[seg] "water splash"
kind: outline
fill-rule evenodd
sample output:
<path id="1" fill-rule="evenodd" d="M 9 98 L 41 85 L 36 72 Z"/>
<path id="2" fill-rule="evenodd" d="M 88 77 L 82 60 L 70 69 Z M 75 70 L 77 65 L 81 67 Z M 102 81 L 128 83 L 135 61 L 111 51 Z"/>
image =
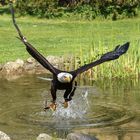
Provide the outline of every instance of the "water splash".
<path id="1" fill-rule="evenodd" d="M 100 127 L 118 125 L 125 123 L 130 121 L 133 117 L 129 111 L 121 106 L 116 105 L 118 104 L 110 103 L 112 104 L 101 101 L 99 102 L 96 101 L 100 95 L 98 91 L 99 90 L 94 87 L 87 87 L 83 86 L 85 87 L 79 87 L 77 90 L 75 95 L 73 99 L 69 104 L 68 108 L 64 108 L 63 103 L 62 105 L 63 98 L 62 96 L 63 92 L 59 90 L 58 91 L 57 96 L 58 94 L 57 101 L 57 108 L 55 112 L 53 112 L 50 110 L 47 111 L 42 113 L 37 111 L 36 115 L 33 114 L 32 117 L 30 115 L 30 122 L 32 122 L 41 125 L 46 126 L 53 129 L 53 131 L 56 130 L 56 132 L 62 133 L 69 132 L 73 128 L 79 128 L 81 129 L 87 127 L 87 128 L 92 127 Z M 96 97 L 96 100 L 93 100 L 93 97 Z"/>
<path id="2" fill-rule="evenodd" d="M 79 97 L 74 99 L 73 100 L 69 102 L 69 104 L 68 108 L 64 108 L 62 103 L 58 102 L 58 106 L 56 111 L 52 114 L 53 118 L 58 120 L 59 119 L 65 119 L 63 120 L 70 119 L 84 119 L 84 115 L 85 115 L 89 107 L 88 98 L 87 100 L 88 94 L 88 90 L 86 89 L 82 91 L 82 96 Z"/>

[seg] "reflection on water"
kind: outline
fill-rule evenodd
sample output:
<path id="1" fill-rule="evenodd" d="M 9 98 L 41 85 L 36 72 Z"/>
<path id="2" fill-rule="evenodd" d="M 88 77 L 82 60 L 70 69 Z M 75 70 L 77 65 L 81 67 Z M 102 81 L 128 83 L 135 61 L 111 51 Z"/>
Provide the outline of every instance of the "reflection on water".
<path id="1" fill-rule="evenodd" d="M 69 132 L 73 132 L 75 131 L 87 133 L 92 135 L 96 135 L 100 140 L 136 140 L 140 139 L 139 130 L 140 132 L 139 122 L 140 110 L 140 82 L 136 82 L 133 80 L 112 80 L 96 81 L 85 80 L 83 84 L 80 80 L 79 82 L 80 84 L 73 99 L 74 100 L 69 103 L 69 107 L 67 109 L 63 108 L 62 101 L 63 103 L 63 91 L 60 91 L 56 94 L 58 95 L 57 104 L 57 110 L 54 112 L 50 111 L 44 112 L 43 110 L 45 98 L 49 101 L 51 100 L 51 96 L 49 92 L 50 85 L 50 81 L 46 81 L 38 79 L 36 75 L 30 75 L 11 81 L 0 79 L 0 130 L 5 132 L 11 136 L 15 140 L 23 140 L 34 139 L 41 133 L 46 133 L 50 134 L 54 136 L 65 137 Z"/>

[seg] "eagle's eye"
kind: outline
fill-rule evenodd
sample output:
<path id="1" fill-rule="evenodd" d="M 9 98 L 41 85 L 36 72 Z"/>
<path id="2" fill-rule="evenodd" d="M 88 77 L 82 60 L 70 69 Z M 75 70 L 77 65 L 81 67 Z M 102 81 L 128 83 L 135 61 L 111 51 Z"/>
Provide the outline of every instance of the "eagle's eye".
<path id="1" fill-rule="evenodd" d="M 71 77 L 68 75 L 64 75 L 63 77 L 64 81 L 69 83 L 71 81 Z"/>
<path id="2" fill-rule="evenodd" d="M 62 77 L 65 79 L 67 79 L 67 76 Z"/>

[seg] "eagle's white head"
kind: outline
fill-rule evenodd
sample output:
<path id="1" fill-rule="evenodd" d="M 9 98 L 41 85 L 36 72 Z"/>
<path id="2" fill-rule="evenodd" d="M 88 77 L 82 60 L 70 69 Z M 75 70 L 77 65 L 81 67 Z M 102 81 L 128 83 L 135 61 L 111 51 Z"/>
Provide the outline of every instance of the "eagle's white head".
<path id="1" fill-rule="evenodd" d="M 70 73 L 62 72 L 58 74 L 57 77 L 58 81 L 62 83 L 70 83 L 73 77 Z"/>

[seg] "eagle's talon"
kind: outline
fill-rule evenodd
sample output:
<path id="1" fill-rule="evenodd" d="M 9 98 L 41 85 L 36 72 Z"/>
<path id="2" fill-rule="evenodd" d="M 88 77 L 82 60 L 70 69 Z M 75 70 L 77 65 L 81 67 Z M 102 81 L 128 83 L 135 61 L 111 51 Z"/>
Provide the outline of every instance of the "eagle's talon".
<path id="1" fill-rule="evenodd" d="M 63 104 L 65 109 L 66 108 L 68 107 L 68 102 L 66 100 Z"/>
<path id="2" fill-rule="evenodd" d="M 56 109 L 56 105 L 57 104 L 53 103 L 49 105 L 49 109 L 51 109 L 53 111 L 57 110 Z"/>
<path id="3" fill-rule="evenodd" d="M 49 105 L 48 107 L 45 107 L 44 110 L 45 111 L 49 109 L 50 109 Z"/>
<path id="4" fill-rule="evenodd" d="M 49 109 L 51 109 L 53 111 L 57 110 L 56 109 L 56 105 L 57 104 L 53 103 L 48 106 L 44 108 L 44 112 L 45 111 Z"/>

